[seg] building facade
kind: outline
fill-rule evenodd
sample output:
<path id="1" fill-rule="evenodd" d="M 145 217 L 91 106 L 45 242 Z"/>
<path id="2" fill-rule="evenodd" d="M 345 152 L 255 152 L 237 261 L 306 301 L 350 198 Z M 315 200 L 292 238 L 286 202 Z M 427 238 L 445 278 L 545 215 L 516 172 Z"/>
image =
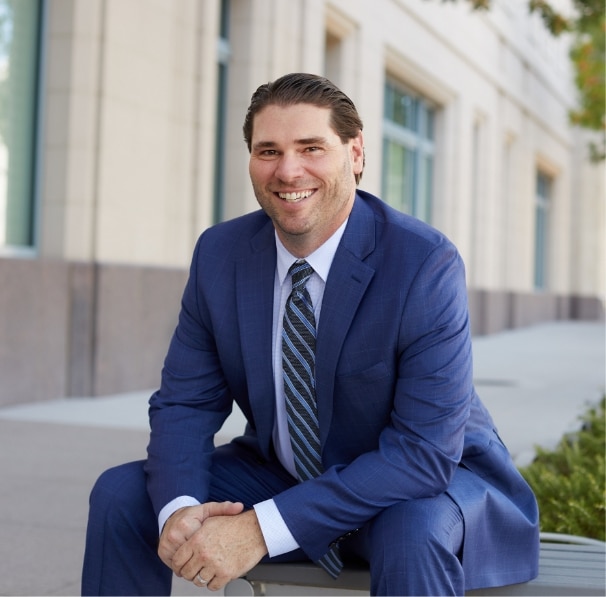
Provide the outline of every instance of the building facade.
<path id="1" fill-rule="evenodd" d="M 361 187 L 442 230 L 456 243 L 466 263 L 473 334 L 483 334 L 554 319 L 597 319 L 603 317 L 605 260 L 604 165 L 589 162 L 586 133 L 569 126 L 568 113 L 577 101 L 566 39 L 554 39 L 527 10 L 527 0 L 494 0 L 491 12 L 475 12 L 462 0 L 93 0 L 0 0 L 0 380 L 0 405 L 70 396 L 92 396 L 157 386 L 163 359 L 175 323 L 192 250 L 199 233 L 214 223 L 258 208 L 248 178 L 248 156 L 241 129 L 249 98 L 258 85 L 293 71 L 316 72 L 333 80 L 354 100 L 364 121 L 366 165 Z"/>

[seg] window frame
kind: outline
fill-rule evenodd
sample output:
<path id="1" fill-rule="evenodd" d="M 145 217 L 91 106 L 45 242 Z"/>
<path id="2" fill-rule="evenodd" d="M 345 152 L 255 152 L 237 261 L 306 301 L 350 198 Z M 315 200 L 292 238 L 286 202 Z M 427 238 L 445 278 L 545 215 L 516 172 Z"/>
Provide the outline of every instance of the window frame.
<path id="1" fill-rule="evenodd" d="M 533 283 L 535 291 L 544 291 L 549 289 L 550 245 L 551 229 L 551 214 L 554 194 L 555 178 L 542 169 L 537 168 L 535 178 L 535 211 L 534 234 L 534 260 Z"/>
<path id="2" fill-rule="evenodd" d="M 391 77 L 387 77 L 384 86 L 382 143 L 382 166 L 381 185 L 383 199 L 397 209 L 430 223 L 432 219 L 435 186 L 434 182 L 436 147 L 435 135 L 437 111 L 438 107 L 435 103 Z M 403 148 L 406 155 L 410 156 L 410 162 L 404 165 L 403 171 L 412 168 L 412 181 L 403 180 L 401 192 L 401 200 L 396 204 L 388 190 L 388 170 L 390 161 L 388 154 L 390 143 Z M 394 92 L 412 103 L 410 127 L 391 118 L 388 109 L 389 96 Z"/>
<path id="3" fill-rule="evenodd" d="M 47 38 L 47 14 L 48 8 L 46 0 L 35 0 L 37 7 L 37 18 L 33 28 L 32 43 L 33 62 L 31 75 L 32 95 L 31 112 L 27 115 L 28 121 L 28 127 L 31 132 L 28 162 L 25 168 L 31 181 L 26 197 L 21 199 L 29 204 L 25 207 L 26 214 L 25 218 L 28 223 L 25 235 L 27 239 L 21 243 L 11 242 L 6 238 L 0 242 L 0 255 L 11 257 L 33 257 L 38 253 L 39 238 L 40 196 L 42 177 L 43 139 L 44 117 L 42 92 L 45 86 L 44 75 L 46 66 L 44 49 Z M 4 217 L 8 218 L 9 201 L 7 192 Z M 8 230 L 7 218 L 6 225 Z"/>

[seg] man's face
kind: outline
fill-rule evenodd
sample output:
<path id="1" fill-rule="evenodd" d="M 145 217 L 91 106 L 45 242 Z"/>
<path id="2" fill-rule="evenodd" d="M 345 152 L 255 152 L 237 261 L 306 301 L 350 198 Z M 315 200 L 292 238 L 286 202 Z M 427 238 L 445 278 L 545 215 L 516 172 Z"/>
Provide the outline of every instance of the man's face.
<path id="1" fill-rule="evenodd" d="M 355 196 L 355 175 L 363 169 L 363 145 L 362 134 L 344 144 L 330 125 L 330 110 L 304 103 L 287 106 L 268 105 L 254 117 L 249 170 L 255 194 L 259 203 L 272 220 L 282 242 L 291 253 L 299 257 L 307 256 L 327 240 L 349 216 Z"/>

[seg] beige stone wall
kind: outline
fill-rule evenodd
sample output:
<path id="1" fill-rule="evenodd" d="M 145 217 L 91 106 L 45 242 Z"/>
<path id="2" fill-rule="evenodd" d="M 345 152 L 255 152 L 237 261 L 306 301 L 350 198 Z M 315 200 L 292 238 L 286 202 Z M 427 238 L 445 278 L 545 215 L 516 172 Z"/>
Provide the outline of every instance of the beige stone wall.
<path id="1" fill-rule="evenodd" d="M 195 240 L 213 222 L 220 0 L 47 0 L 41 104 L 41 176 L 36 217 L 38 237 L 34 252 L 15 260 L 4 250 L 0 264 L 0 297 L 0 354 L 2 358 L 0 403 L 122 391 L 156 384 Z M 251 95 L 258 85 L 291 71 L 317 72 L 334 80 L 355 100 L 364 121 L 367 164 L 361 187 L 380 195 L 384 82 L 389 75 L 437 105 L 433 223 L 456 242 L 467 265 L 472 329 L 476 335 L 552 319 L 603 317 L 606 253 L 604 164 L 590 164 L 586 148 L 591 136 L 569 126 L 567 113 L 576 101 L 566 39 L 552 39 L 536 17 L 528 17 L 525 0 L 494 0 L 490 13 L 472 13 L 464 0 L 231 0 L 228 92 L 226 102 L 224 219 L 257 209 L 248 175 L 248 154 L 242 138 L 242 122 Z M 547 290 L 534 291 L 535 184 L 537 167 L 554 178 Z"/>
<path id="2" fill-rule="evenodd" d="M 434 224 L 454 239 L 467 263 L 470 287 L 485 290 L 531 292 L 533 288 L 535 170 L 539 167 L 555 178 L 548 290 L 558 293 L 586 293 L 603 296 L 604 253 L 593 250 L 604 234 L 603 209 L 603 167 L 589 166 L 566 116 L 575 99 L 566 40 L 552 38 L 535 18 L 528 17 L 525 0 L 497 1 L 489 14 L 472 13 L 465 2 L 447 4 L 434 0 L 231 0 L 229 81 L 227 105 L 225 219 L 257 208 L 247 175 L 247 152 L 242 140 L 242 121 L 251 93 L 261 83 L 295 70 L 318 72 L 333 78 L 356 102 L 364 120 L 367 164 L 362 187 L 380 194 L 384 79 L 391 75 L 438 105 L 434 210 Z M 219 0 L 56 0 L 49 3 L 46 62 L 44 179 L 42 188 L 40 252 L 47 257 L 186 267 L 196 235 L 212 222 Z M 474 159 L 474 133 L 479 151 Z"/>
<path id="3" fill-rule="evenodd" d="M 199 232 L 211 223 L 215 113 L 218 2 L 190 0 L 66 0 L 49 2 L 46 64 L 44 162 L 40 250 L 46 256 L 70 259 L 185 266 Z"/>

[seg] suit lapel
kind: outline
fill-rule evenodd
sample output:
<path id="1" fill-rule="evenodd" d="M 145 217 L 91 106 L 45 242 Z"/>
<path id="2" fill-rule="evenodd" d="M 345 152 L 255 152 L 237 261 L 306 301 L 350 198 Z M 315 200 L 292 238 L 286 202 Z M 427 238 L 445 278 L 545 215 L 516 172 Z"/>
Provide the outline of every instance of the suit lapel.
<path id="1" fill-rule="evenodd" d="M 255 416 L 257 436 L 264 455 L 269 455 L 271 438 L 275 413 L 275 392 L 273 380 L 272 355 L 272 332 L 274 283 L 276 267 L 276 257 L 274 229 L 269 219 L 268 222 L 251 241 L 251 252 L 238 262 L 236 270 L 236 288 L 241 345 L 251 407 Z"/>
<path id="2" fill-rule="evenodd" d="M 251 239 L 251 251 L 238 262 L 236 272 L 237 309 L 243 358 L 251 406 L 254 413 L 258 440 L 264 454 L 269 457 L 275 414 L 275 393 L 272 360 L 273 298 L 276 263 L 274 228 L 269 218 L 267 224 Z M 345 231 L 334 258 L 324 292 L 318 336 L 316 360 L 316 374 L 321 440 L 324 445 L 331 423 L 335 374 L 343 343 L 355 314 L 375 271 L 363 261 L 376 248 L 374 212 L 363 200 L 357 197 Z"/>
<path id="3" fill-rule="evenodd" d="M 345 231 L 334 258 L 327 281 L 323 297 L 316 350 L 316 381 L 321 440 L 324 446 L 331 422 L 333 409 L 333 398 L 335 374 L 343 343 L 361 301 L 375 272 L 374 268 L 366 264 L 363 260 L 375 249 L 375 226 L 374 213 L 364 201 L 357 197 Z"/>

